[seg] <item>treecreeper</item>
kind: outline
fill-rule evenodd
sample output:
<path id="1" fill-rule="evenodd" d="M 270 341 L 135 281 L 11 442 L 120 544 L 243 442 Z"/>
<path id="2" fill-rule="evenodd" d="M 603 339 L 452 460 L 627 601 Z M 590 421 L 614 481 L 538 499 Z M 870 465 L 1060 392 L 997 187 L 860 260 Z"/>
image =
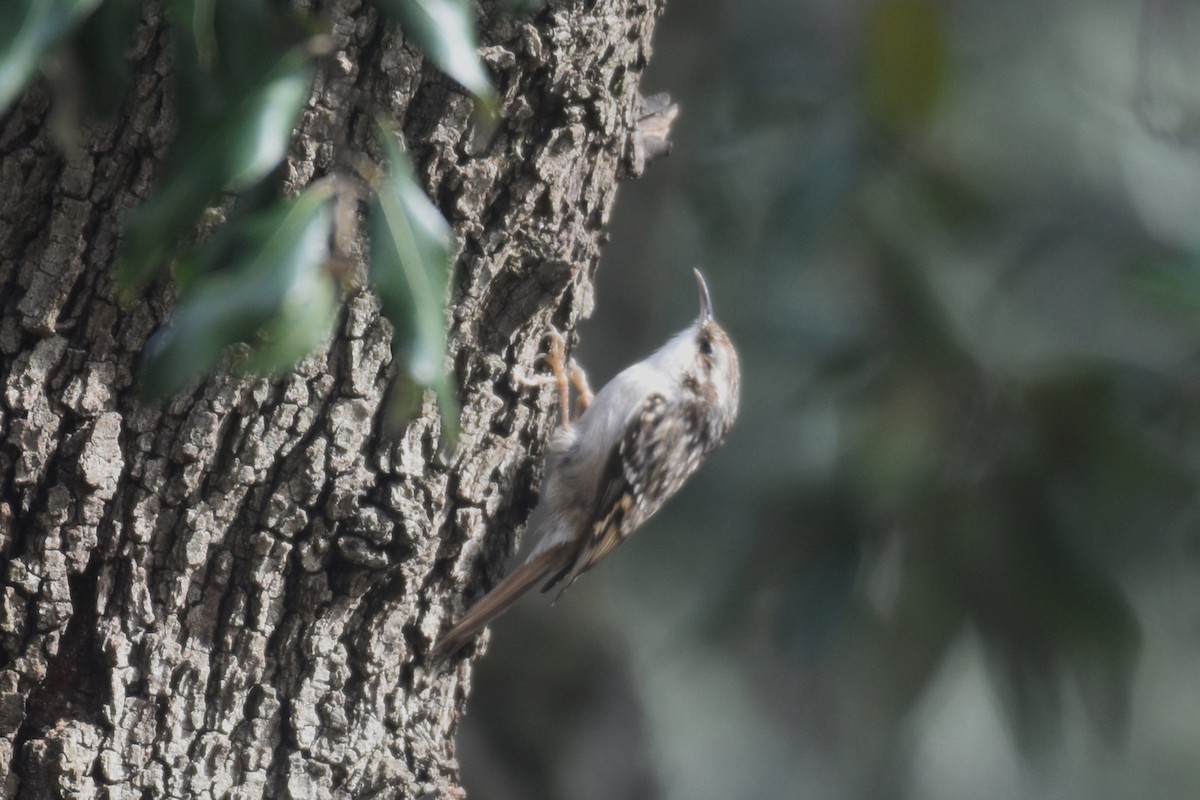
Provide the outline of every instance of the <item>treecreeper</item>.
<path id="1" fill-rule="evenodd" d="M 696 320 L 650 356 L 624 369 L 592 397 L 581 369 L 565 359 L 565 343 L 560 335 L 553 337 L 547 360 L 555 376 L 528 382 L 552 381 L 558 386 L 563 420 L 548 446 L 540 500 L 528 523 L 536 544 L 528 558 L 481 599 L 438 641 L 438 654 L 453 654 L 536 583 L 544 582 L 542 592 L 558 587 L 556 597 L 633 533 L 666 503 L 725 439 L 738 413 L 741 369 L 732 341 L 715 319 L 705 278 L 696 270 L 701 312 Z M 581 414 L 573 424 L 570 418 L 570 385 L 573 381 L 578 390 Z"/>

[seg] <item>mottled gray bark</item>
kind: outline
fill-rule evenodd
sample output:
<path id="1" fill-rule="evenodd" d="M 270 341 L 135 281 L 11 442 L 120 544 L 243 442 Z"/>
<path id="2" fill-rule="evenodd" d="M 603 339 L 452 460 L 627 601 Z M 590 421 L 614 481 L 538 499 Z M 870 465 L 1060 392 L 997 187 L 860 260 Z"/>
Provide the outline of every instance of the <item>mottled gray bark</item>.
<path id="1" fill-rule="evenodd" d="M 636 129 L 638 81 L 660 0 L 555 1 L 531 18 L 511 16 L 487 3 L 481 21 L 485 57 L 504 99 L 499 129 L 485 137 L 472 128 L 471 102 L 359 2 L 332 2 L 326 10 L 338 51 L 327 61 L 289 162 L 289 182 L 296 188 L 367 148 L 375 112 L 397 119 L 432 196 L 453 224 L 462 250 L 451 298 L 451 350 L 463 408 L 461 438 L 452 453 L 442 453 L 433 405 L 394 437 L 381 434 L 383 400 L 390 373 L 389 335 L 368 292 L 348 297 L 333 343 L 288 377 L 270 380 L 216 376 L 158 410 L 139 406 L 134 385 L 137 354 L 171 305 L 168 285 L 126 308 L 113 300 L 112 269 L 121 213 L 147 194 L 170 137 L 169 54 L 157 19 L 147 19 L 136 44 L 137 83 L 117 121 L 86 128 L 82 152 L 64 159 L 48 136 L 48 95 L 35 86 L 0 123 L 0 716 L 0 785 L 3 796 L 458 797 L 453 737 L 468 687 L 469 664 L 429 662 L 431 644 L 472 595 L 495 578 L 535 495 L 538 456 L 555 417 L 553 396 L 520 387 L 515 372 L 531 369 L 548 327 L 569 331 L 591 308 L 590 282 L 619 177 L 641 171 L 644 149 Z"/>

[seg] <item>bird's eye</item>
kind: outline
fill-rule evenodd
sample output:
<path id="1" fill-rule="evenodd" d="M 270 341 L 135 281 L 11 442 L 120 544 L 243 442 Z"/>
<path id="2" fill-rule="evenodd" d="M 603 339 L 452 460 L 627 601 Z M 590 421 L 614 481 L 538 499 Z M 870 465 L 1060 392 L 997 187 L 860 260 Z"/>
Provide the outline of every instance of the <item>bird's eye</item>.
<path id="1" fill-rule="evenodd" d="M 711 356 L 713 353 L 713 348 L 711 340 L 707 336 L 700 339 L 698 347 L 702 355 Z"/>

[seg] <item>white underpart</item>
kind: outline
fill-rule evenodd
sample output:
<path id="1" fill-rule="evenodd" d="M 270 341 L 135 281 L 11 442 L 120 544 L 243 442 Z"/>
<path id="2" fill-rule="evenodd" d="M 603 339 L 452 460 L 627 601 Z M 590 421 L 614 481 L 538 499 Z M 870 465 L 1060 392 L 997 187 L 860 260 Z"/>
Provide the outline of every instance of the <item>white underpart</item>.
<path id="1" fill-rule="evenodd" d="M 577 541 L 579 527 L 588 523 L 600 490 L 600 478 L 614 448 L 622 438 L 632 418 L 649 396 L 658 392 L 671 398 L 678 395 L 679 361 L 691 357 L 697 323 L 679 333 L 651 356 L 625 369 L 605 385 L 595 396 L 591 404 L 570 429 L 558 431 L 549 443 L 540 501 L 530 518 L 529 533 L 538 539 L 530 558 L 565 542 Z"/>

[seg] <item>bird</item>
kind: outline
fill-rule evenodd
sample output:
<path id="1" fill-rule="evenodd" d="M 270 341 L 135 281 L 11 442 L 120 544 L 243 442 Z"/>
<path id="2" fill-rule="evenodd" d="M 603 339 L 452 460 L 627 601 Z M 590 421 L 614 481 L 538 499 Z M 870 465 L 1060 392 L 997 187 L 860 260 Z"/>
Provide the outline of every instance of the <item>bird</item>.
<path id="1" fill-rule="evenodd" d="M 626 368 L 592 396 L 582 370 L 564 359 L 565 343 L 561 335 L 552 334 L 547 361 L 555 376 L 523 380 L 529 384 L 555 383 L 559 390 L 561 425 L 548 442 L 541 496 L 529 519 L 528 530 L 538 540 L 529 557 L 467 611 L 440 639 L 434 649 L 441 655 L 451 655 L 537 583 L 544 582 L 543 593 L 557 587 L 556 600 L 583 573 L 595 566 L 652 516 L 684 485 L 713 450 L 724 442 L 738 414 L 741 381 L 738 354 L 727 332 L 715 321 L 708 285 L 699 270 L 693 270 L 701 308 L 695 321 L 646 358 Z M 573 425 L 570 420 L 570 382 L 577 386 L 580 415 Z"/>

